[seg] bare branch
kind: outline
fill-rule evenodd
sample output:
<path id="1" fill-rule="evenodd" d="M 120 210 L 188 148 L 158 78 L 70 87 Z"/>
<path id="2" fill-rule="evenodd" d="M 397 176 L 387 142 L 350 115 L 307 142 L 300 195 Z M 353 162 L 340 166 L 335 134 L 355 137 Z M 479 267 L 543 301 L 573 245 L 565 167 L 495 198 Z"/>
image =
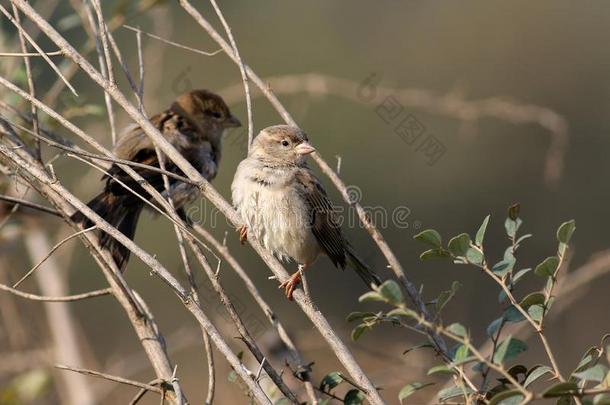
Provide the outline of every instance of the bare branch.
<path id="1" fill-rule="evenodd" d="M 0 283 L 0 289 L 11 293 L 17 296 L 27 299 L 35 301 L 52 302 L 70 302 L 83 300 L 112 294 L 112 289 L 109 288 L 97 290 L 85 293 L 78 294 L 66 296 L 58 296 L 54 297 L 50 296 L 43 296 L 29 293 L 18 290 L 10 287 Z"/>
<path id="2" fill-rule="evenodd" d="M 164 393 L 161 388 L 151 385 L 132 380 L 129 380 L 121 377 L 103 373 L 87 369 L 72 367 L 64 365 L 55 365 L 55 368 L 71 371 L 82 374 L 96 377 L 123 384 L 132 386 L 143 389 L 160 394 Z"/>
<path id="3" fill-rule="evenodd" d="M 36 96 L 36 92 L 32 72 L 30 60 L 28 56 L 24 56 L 24 62 L 28 86 L 30 94 L 34 99 Z M 38 116 L 36 106 L 32 104 L 30 104 L 33 128 L 34 133 L 40 135 Z M 23 54 L 27 54 L 27 44 L 23 32 L 19 29 L 19 37 L 21 50 Z M 15 20 L 17 24 L 21 25 L 19 14 L 19 11 L 13 3 L 12 7 Z M 36 152 L 36 159 L 41 160 L 40 140 L 35 140 Z"/>
<path id="4" fill-rule="evenodd" d="M 231 44 L 236 61 L 239 67 L 240 72 L 244 88 L 246 99 L 248 119 L 248 149 L 253 142 L 253 123 L 252 104 L 251 100 L 248 76 L 246 73 L 244 63 L 240 56 L 238 48 L 230 27 L 215 0 L 209 0 L 215 11 L 223 26 Z"/>
<path id="5" fill-rule="evenodd" d="M 96 226 L 92 226 L 92 227 L 79 231 L 70 235 L 59 242 L 33 267 L 13 285 L 13 288 L 16 288 L 32 274 L 36 270 L 58 249 L 64 244 L 70 240 L 92 230 L 96 229 Z"/>
<path id="6" fill-rule="evenodd" d="M 49 56 L 59 56 L 63 55 L 63 51 L 54 51 L 50 52 L 43 52 L 43 54 L 42 54 L 38 52 L 12 53 L 0 53 L 0 57 L 39 57 L 44 55 Z"/>
<path id="7" fill-rule="evenodd" d="M 542 106 L 523 103 L 501 97 L 467 100 L 462 94 L 453 92 L 445 94 L 438 94 L 429 90 L 413 88 L 399 89 L 381 86 L 375 86 L 370 90 L 375 92 L 378 101 L 383 96 L 395 96 L 404 107 L 421 109 L 430 113 L 450 117 L 466 123 L 472 123 L 487 118 L 492 118 L 517 125 L 536 124 L 550 133 L 550 144 L 545 161 L 544 177 L 548 185 L 554 186 L 561 177 L 569 141 L 568 134 L 568 122 L 563 116 L 551 109 Z M 343 98 L 356 103 L 369 103 L 370 99 L 362 95 L 364 83 L 318 73 L 309 73 L 266 77 L 262 81 L 274 90 L 272 94 L 294 94 L 305 93 L 317 96 L 326 96 L 331 95 Z M 243 100 L 242 84 L 236 84 L 221 91 L 225 100 L 230 104 Z M 267 96 L 264 91 L 255 92 L 251 97 Z"/>
<path id="8" fill-rule="evenodd" d="M 58 211 L 48 207 L 38 204 L 19 198 L 4 195 L 0 195 L 0 200 L 5 201 L 16 204 L 16 205 L 30 208 L 56 216 L 62 216 Z"/>
<path id="9" fill-rule="evenodd" d="M 166 39 L 151 33 L 146 32 L 138 28 L 127 25 L 123 25 L 124 28 L 134 31 L 134 32 L 143 34 L 149 37 L 160 41 L 172 46 L 183 49 L 206 56 L 214 56 L 224 51 L 221 49 L 212 52 L 208 52 L 204 51 L 194 48 L 172 41 Z"/>

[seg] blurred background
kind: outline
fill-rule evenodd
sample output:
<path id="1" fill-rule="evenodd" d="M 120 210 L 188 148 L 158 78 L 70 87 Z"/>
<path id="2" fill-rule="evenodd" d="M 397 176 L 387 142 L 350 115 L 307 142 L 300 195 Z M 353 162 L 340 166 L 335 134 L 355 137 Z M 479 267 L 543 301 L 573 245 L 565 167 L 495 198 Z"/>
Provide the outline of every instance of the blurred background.
<path id="1" fill-rule="evenodd" d="M 476 342 L 485 343 L 485 327 L 503 311 L 497 301 L 498 287 L 476 269 L 437 261 L 421 263 L 418 257 L 425 247 L 411 238 L 423 228 L 436 228 L 446 239 L 463 231 L 473 235 L 486 214 L 492 214 L 485 246 L 494 263 L 508 244 L 503 225 L 508 205 L 521 202 L 522 233 L 533 233 L 518 257 L 519 268 L 532 267 L 556 251 L 555 231 L 560 223 L 574 217 L 578 225 L 567 272 L 573 272 L 610 247 L 607 235 L 609 198 L 610 56 L 607 47 L 610 30 L 610 2 L 524 1 L 403 2 L 350 0 L 293 2 L 271 0 L 263 2 L 234 1 L 221 4 L 245 62 L 268 82 L 326 160 L 334 167 L 340 158 L 341 178 L 354 189 L 361 203 L 382 217 L 373 216 L 409 275 L 431 300 L 457 280 L 463 284 L 443 318 L 468 325 Z M 401 352 L 423 341 L 421 337 L 390 326 L 379 327 L 356 342 L 350 340 L 351 325 L 344 319 L 352 311 L 368 308 L 357 300 L 365 290 L 354 274 L 335 270 L 329 260 L 323 257 L 307 273 L 312 296 L 390 403 L 404 384 L 414 380 L 443 381 L 425 376 L 426 370 L 438 360 L 427 351 Z M 48 353 L 53 348 L 47 306 L 0 293 L 0 384 L 6 403 L 64 403 L 63 393 Z M 222 53 L 207 58 L 144 36 L 145 108 L 151 114 L 164 110 L 179 93 L 204 87 L 222 94 L 244 124 L 247 117 L 238 67 Z M 107 297 L 67 305 L 75 320 L 85 367 L 144 381 L 155 378 L 135 334 L 119 305 Z M 207 375 L 198 328 L 176 297 L 135 258 L 131 261 L 125 277 L 149 304 L 167 340 L 168 350 L 192 403 L 203 402 Z M 286 301 L 259 257 L 247 246 L 241 246 L 233 230 L 205 201 L 199 201 L 189 210 L 205 227 L 226 242 L 289 329 L 306 360 L 314 362 L 314 380 L 341 368 L 320 336 L 294 303 Z M 561 368 L 570 372 L 584 351 L 610 330 L 607 261 L 595 278 L 570 296 L 571 304 L 551 319 L 547 329 Z M 219 48 L 175 2 L 149 2 L 103 1 L 105 17 L 125 12 L 127 24 L 201 50 L 213 51 Z M 54 243 L 72 232 L 56 217 L 16 215 L 3 222 L 0 237 L 0 282 L 11 285 L 33 265 L 20 230 L 25 225 L 45 232 Z M 54 106 L 106 146 L 111 145 L 102 92 L 81 72 L 70 81 L 80 93 L 79 99 L 62 89 Z M 157 257 L 184 282 L 173 229 L 165 219 L 144 215 L 135 241 Z M 73 293 L 106 287 L 104 278 L 79 241 L 73 241 L 56 256 Z M 223 267 L 221 278 L 236 301 L 244 318 L 257 325 L 254 334 L 271 354 L 278 344 L 271 328 L 230 269 Z M 99 172 L 64 156 L 53 163 L 58 178 L 83 200 L 94 196 L 101 186 Z M 87 39 L 70 1 L 31 1 L 76 47 L 84 47 Z M 245 155 L 245 128 L 229 133 L 219 174 L 212 184 L 228 199 L 235 167 Z M 386 278 L 391 276 L 376 246 L 345 205 L 345 232 L 364 258 Z M 87 378 L 101 404 L 127 403 L 135 392 L 133 388 Z M 218 354 L 218 404 L 246 403 L 239 384 L 228 381 L 229 368 Z M 259 93 L 253 91 L 254 132 L 282 120 Z M 203 289 L 210 312 L 237 352 L 244 349 L 210 290 Z M 114 34 L 132 72 L 137 72 L 136 35 L 123 27 Z M 0 58 L 0 74 L 26 89 L 21 58 Z M 39 95 L 51 91 L 56 75 L 39 59 L 33 61 Z M 0 18 L 0 52 L 18 52 L 17 34 L 8 20 Z M 15 382 L 24 380 L 43 391 L 34 399 L 16 399 Z M 532 364 L 545 360 L 535 339 L 531 339 L 523 361 Z M 2 87 L 0 98 L 27 113 L 29 106 Z M 221 26 L 207 2 L 193 2 L 221 30 Z M 335 202 L 344 203 L 327 178 L 321 177 Z M 425 389 L 414 398 L 414 404 L 435 400 Z M 119 128 L 131 123 L 127 115 L 117 108 Z M 57 49 L 41 34 L 36 41 L 46 50 Z M 21 286 L 28 291 L 40 291 L 35 278 Z M 46 124 L 74 141 L 74 137 L 47 119 Z M 120 87 L 130 93 L 122 73 L 117 69 Z M 525 283 L 531 289 L 542 282 L 533 277 Z M 396 209 L 403 213 L 399 224 L 391 218 Z M 4 190 L 10 189 L 10 179 L 3 179 Z M 156 403 L 151 394 L 142 403 Z M 97 66 L 94 52 L 88 59 Z M 44 202 L 32 193 L 31 200 Z"/>

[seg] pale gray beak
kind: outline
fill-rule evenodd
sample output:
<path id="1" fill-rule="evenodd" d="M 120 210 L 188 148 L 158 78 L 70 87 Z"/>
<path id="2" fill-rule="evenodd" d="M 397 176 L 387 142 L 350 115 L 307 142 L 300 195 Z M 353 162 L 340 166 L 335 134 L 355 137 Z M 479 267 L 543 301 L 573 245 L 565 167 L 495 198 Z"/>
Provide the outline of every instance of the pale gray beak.
<path id="1" fill-rule="evenodd" d="M 242 126 L 241 122 L 238 118 L 233 115 L 230 115 L 224 122 L 224 127 L 229 128 L 237 127 L 241 127 Z"/>
<path id="2" fill-rule="evenodd" d="M 316 151 L 316 150 L 312 145 L 307 142 L 303 142 L 298 145 L 295 148 L 296 153 L 300 155 L 307 155 L 312 153 Z"/>

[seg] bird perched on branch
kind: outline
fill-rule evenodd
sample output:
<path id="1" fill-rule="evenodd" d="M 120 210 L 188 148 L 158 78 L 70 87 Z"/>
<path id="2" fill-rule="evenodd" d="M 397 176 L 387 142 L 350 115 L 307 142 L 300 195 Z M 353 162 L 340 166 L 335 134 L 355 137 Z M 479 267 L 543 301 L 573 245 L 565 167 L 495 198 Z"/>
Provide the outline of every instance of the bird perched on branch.
<path id="1" fill-rule="evenodd" d="M 240 121 L 233 115 L 221 97 L 207 90 L 194 90 L 178 97 L 167 110 L 153 116 L 150 120 L 163 135 L 207 180 L 211 180 L 216 176 L 221 155 L 223 133 L 229 128 L 242 126 Z M 89 202 L 88 206 L 127 237 L 133 240 L 139 216 L 146 203 L 127 188 L 129 188 L 148 200 L 152 198 L 141 185 L 114 163 L 104 177 L 105 185 L 104 190 Z M 119 140 L 113 151 L 118 158 L 160 168 L 159 159 L 152 141 L 138 125 L 128 130 Z M 192 185 L 168 176 L 172 201 L 179 214 L 184 217 L 183 207 L 194 200 L 197 195 L 197 189 Z M 109 235 L 103 231 L 100 236 L 100 245 L 110 251 L 118 267 L 123 271 L 129 258 L 129 250 Z M 165 193 L 165 184 L 161 173 L 144 168 L 131 167 L 153 187 L 160 192 Z M 165 170 L 183 176 L 182 171 L 163 155 Z M 77 212 L 71 217 L 74 221 L 82 223 L 86 228 L 94 224 L 81 213 Z"/>
<path id="2" fill-rule="evenodd" d="M 336 267 L 343 269 L 348 263 L 369 287 L 380 284 L 379 278 L 358 257 L 343 235 L 332 204 L 320 182 L 306 164 L 307 155 L 315 151 L 304 132 L 297 127 L 278 125 L 263 129 L 254 140 L 247 157 L 239 165 L 232 184 L 232 201 L 245 224 L 239 229 L 242 244 L 246 239 L 248 234 L 252 235 L 267 249 L 282 260 L 292 259 L 298 263 L 299 270 L 281 285 L 289 299 L 300 282 L 303 271 L 315 261 L 320 254 L 326 254 Z"/>

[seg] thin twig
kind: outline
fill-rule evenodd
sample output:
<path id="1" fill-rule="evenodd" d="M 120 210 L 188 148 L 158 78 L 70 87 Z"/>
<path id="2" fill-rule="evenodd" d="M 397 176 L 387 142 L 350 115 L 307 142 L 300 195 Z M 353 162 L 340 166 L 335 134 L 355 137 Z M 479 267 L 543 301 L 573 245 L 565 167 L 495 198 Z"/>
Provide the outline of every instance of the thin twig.
<path id="1" fill-rule="evenodd" d="M 43 56 L 41 53 L 37 52 L 8 53 L 4 53 L 0 52 L 0 57 L 38 57 Z M 47 56 L 59 56 L 63 55 L 63 51 L 54 51 L 50 52 L 42 52 Z"/>
<path id="2" fill-rule="evenodd" d="M 136 36 L 137 42 L 138 55 L 139 77 L 139 85 L 137 93 L 140 111 L 145 114 L 143 98 L 144 88 L 144 61 L 143 57 L 142 44 L 141 31 L 139 31 Z"/>
<path id="3" fill-rule="evenodd" d="M 130 402 L 129 405 L 136 405 L 144 396 L 148 391 L 146 388 L 141 388 L 139 392 L 134 397 Z M 163 382 L 161 381 L 163 380 L 155 379 L 151 381 L 146 385 L 154 386 L 159 384 Z"/>
<path id="4" fill-rule="evenodd" d="M 30 60 L 28 56 L 24 56 L 24 63 L 26 74 L 29 91 L 31 96 L 35 98 L 36 96 L 36 90 L 32 74 L 32 70 Z M 30 104 L 33 128 L 34 133 L 40 135 L 39 123 L 36 105 Z M 19 29 L 19 37 L 21 50 L 24 55 L 27 53 L 27 45 L 22 31 Z M 40 161 L 42 160 L 41 154 L 40 141 L 37 139 L 35 143 L 36 158 Z M 21 26 L 19 12 L 16 6 L 12 4 L 13 13 L 16 22 Z"/>
<path id="5" fill-rule="evenodd" d="M 131 30 L 137 33 L 141 33 L 149 37 L 160 41 L 173 46 L 193 52 L 207 56 L 214 56 L 222 52 L 222 48 L 212 52 L 208 52 L 204 51 L 194 48 L 172 41 L 163 38 L 154 34 L 143 31 L 138 28 L 127 25 L 123 25 L 124 28 Z"/>
<path id="6" fill-rule="evenodd" d="M 215 0 L 209 0 L 213 7 L 224 28 L 233 49 L 234 55 L 238 65 L 243 83 L 246 100 L 248 120 L 248 149 L 253 142 L 253 122 L 252 103 L 251 99 L 248 75 L 246 74 L 244 62 L 241 58 L 238 48 L 230 27 Z"/>
<path id="7" fill-rule="evenodd" d="M 142 383 L 137 381 L 126 379 L 121 377 L 99 372 L 92 370 L 61 365 L 57 364 L 54 368 L 71 371 L 82 374 L 97 377 L 127 385 L 128 385 L 143 389 L 160 394 L 164 391 L 160 388 L 150 384 Z"/>
<path id="8" fill-rule="evenodd" d="M 41 260 L 13 285 L 13 288 L 17 288 L 21 283 L 31 276 L 31 274 L 41 266 L 52 254 L 64 244 L 72 239 L 97 228 L 96 226 L 93 226 L 74 233 L 65 238 L 59 242 L 49 251 L 45 257 Z"/>
<path id="9" fill-rule="evenodd" d="M 26 207 L 33 209 L 53 215 L 61 217 L 61 214 L 57 210 L 38 204 L 19 198 L 9 196 L 5 195 L 0 195 L 0 200 L 9 202 L 15 204 L 15 207 L 21 206 Z"/>
<path id="10" fill-rule="evenodd" d="M 109 288 L 97 290 L 85 293 L 78 294 L 66 296 L 59 296 L 55 297 L 49 296 L 43 296 L 29 293 L 19 290 L 15 289 L 3 284 L 0 284 L 0 289 L 11 293 L 17 296 L 31 300 L 35 301 L 52 302 L 70 302 L 83 300 L 112 294 L 112 289 Z"/>
<path id="11" fill-rule="evenodd" d="M 99 0 L 85 0 L 84 8 L 89 20 L 95 40 L 100 70 L 103 76 L 112 83 L 116 85 L 115 83 L 111 57 L 109 51 L 106 25 L 103 16 Z M 114 112 L 111 97 L 104 91 L 104 96 L 111 133 L 112 145 L 116 145 L 117 135 Z M 97 19 L 97 27 L 88 2 L 90 1 L 96 13 Z"/>

